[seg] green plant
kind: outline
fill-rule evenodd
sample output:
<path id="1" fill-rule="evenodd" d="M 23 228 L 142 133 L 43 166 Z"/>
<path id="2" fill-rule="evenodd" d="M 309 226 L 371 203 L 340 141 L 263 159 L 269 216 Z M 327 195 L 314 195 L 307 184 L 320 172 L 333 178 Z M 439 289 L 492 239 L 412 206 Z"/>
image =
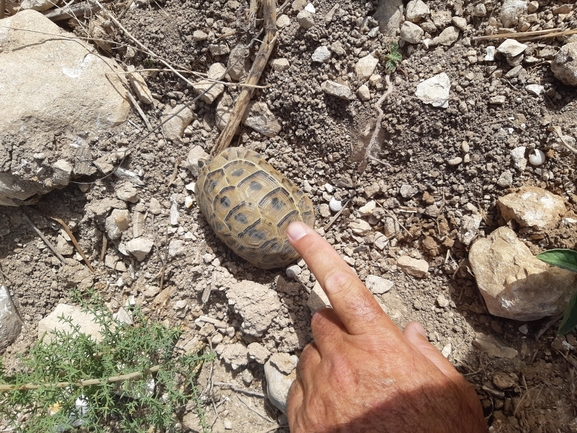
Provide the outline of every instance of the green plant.
<path id="1" fill-rule="evenodd" d="M 392 43 L 389 45 L 389 49 L 388 53 L 383 56 L 385 60 L 385 71 L 390 74 L 394 72 L 397 68 L 399 63 L 401 62 L 403 57 L 399 50 L 399 46 L 398 43 Z"/>
<path id="2" fill-rule="evenodd" d="M 161 432 L 176 431 L 177 415 L 191 399 L 194 403 L 204 431 L 208 433 L 209 427 L 206 422 L 195 379 L 202 363 L 213 359 L 213 354 L 181 353 L 176 351 L 175 344 L 182 333 L 181 329 L 168 327 L 156 322 L 149 321 L 139 309 L 133 310 L 133 326 L 116 321 L 100 300 L 91 293 L 90 300 L 80 302 L 84 310 L 93 314 L 101 328 L 102 340 L 98 342 L 62 317 L 62 321 L 70 323 L 72 332 L 52 330 L 50 342 L 44 338 L 38 341 L 21 360 L 22 369 L 10 375 L 0 366 L 0 416 L 9 421 L 17 432 L 37 433 L 64 431 L 81 427 L 82 431 Z"/>
<path id="3" fill-rule="evenodd" d="M 577 273 L 577 251 L 569 249 L 552 249 L 539 254 L 535 257 L 549 264 Z M 564 315 L 558 330 L 559 335 L 564 335 L 568 333 L 577 326 L 577 291 L 575 291 L 572 296 L 564 312 Z"/>

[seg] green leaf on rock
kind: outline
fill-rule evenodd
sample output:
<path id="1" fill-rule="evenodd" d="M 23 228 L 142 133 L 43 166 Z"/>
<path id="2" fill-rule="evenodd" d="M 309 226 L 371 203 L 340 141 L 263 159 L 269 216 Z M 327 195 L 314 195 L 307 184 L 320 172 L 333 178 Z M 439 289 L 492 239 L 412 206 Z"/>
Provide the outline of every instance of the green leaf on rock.
<path id="1" fill-rule="evenodd" d="M 569 270 L 573 272 L 577 272 L 577 251 L 569 249 L 551 249 L 537 255 L 536 257 L 541 260 L 549 264 L 565 269 Z"/>

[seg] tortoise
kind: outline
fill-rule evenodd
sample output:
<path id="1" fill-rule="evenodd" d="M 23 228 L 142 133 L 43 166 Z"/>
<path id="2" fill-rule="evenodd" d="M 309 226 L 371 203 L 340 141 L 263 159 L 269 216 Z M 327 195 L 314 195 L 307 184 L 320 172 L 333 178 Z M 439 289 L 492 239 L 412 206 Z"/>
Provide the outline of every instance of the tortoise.
<path id="1" fill-rule="evenodd" d="M 287 265 L 299 257 L 288 241 L 285 233 L 288 224 L 299 219 L 312 227 L 314 223 L 314 212 L 311 200 L 293 183 L 276 170 L 257 153 L 247 148 L 233 147 L 226 149 L 210 161 L 199 161 L 200 171 L 195 187 L 195 193 L 200 210 L 216 235 L 235 253 L 256 267 L 263 269 L 271 269 Z"/>

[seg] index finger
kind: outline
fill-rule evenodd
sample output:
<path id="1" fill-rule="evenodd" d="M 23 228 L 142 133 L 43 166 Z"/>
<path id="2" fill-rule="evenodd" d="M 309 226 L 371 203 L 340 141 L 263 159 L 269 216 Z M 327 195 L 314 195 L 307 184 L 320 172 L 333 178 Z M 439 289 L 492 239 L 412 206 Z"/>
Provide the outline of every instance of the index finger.
<path id="1" fill-rule="evenodd" d="M 334 310 L 343 323 L 349 334 L 356 335 L 365 333 L 377 326 L 381 328 L 384 326 L 397 328 L 384 312 L 373 296 L 348 265 L 339 255 L 332 246 L 311 228 L 298 220 L 290 224 L 287 229 L 287 238 L 291 244 L 303 258 L 327 295 Z"/>

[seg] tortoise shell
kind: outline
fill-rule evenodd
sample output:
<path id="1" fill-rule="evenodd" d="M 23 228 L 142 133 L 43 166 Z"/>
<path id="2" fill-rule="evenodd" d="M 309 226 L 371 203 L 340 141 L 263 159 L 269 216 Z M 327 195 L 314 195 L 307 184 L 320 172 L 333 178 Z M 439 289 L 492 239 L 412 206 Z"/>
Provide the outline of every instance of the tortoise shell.
<path id="1" fill-rule="evenodd" d="M 238 255 L 256 267 L 267 269 L 285 266 L 298 258 L 298 254 L 289 243 L 285 233 L 286 229 L 290 222 L 300 220 L 311 226 L 314 224 L 314 212 L 311 200 L 290 181 L 277 171 L 257 153 L 245 148 L 233 147 L 225 150 L 208 162 L 200 162 L 200 173 L 194 190 L 200 210 L 217 236 Z"/>

